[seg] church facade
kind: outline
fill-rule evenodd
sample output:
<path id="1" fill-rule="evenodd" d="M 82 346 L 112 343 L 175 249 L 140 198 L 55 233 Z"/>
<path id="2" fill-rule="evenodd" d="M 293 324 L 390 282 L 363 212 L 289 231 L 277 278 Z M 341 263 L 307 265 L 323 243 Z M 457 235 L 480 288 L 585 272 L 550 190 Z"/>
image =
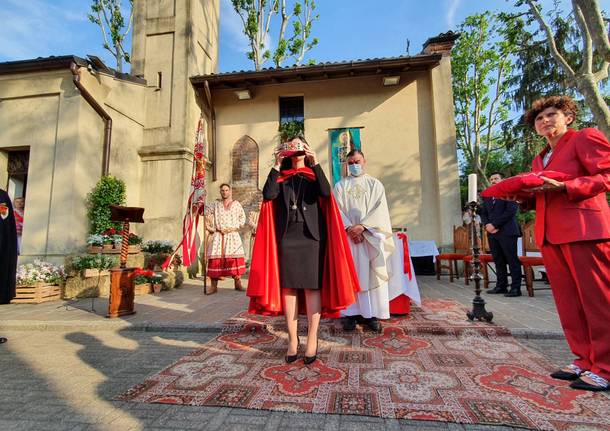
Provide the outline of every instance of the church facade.
<path id="1" fill-rule="evenodd" d="M 358 130 L 359 146 L 366 155 L 369 172 L 385 184 L 394 227 L 407 227 L 413 239 L 434 239 L 439 246 L 452 243 L 452 226 L 460 222 L 459 186 L 451 82 L 450 51 L 456 36 L 450 33 L 428 39 L 421 54 L 415 56 L 323 64 L 248 72 L 218 73 L 219 0 L 180 2 L 164 0 L 136 0 L 131 74 L 119 74 L 94 57 L 68 56 L 0 63 L 0 187 L 7 188 L 13 197 L 26 196 L 26 204 L 21 261 L 39 258 L 57 261 L 83 247 L 88 232 L 85 197 L 103 173 L 123 179 L 127 187 L 127 205 L 145 207 L 145 224 L 134 227 L 146 239 L 180 240 L 185 206 L 190 189 L 195 131 L 200 116 L 205 119 L 208 150 L 208 199 L 216 199 L 220 183 L 233 183 L 236 197 L 244 202 L 247 210 L 255 210 L 279 139 L 278 127 L 285 119 L 301 121 L 308 139 L 330 179 L 334 168 L 333 130 Z"/>

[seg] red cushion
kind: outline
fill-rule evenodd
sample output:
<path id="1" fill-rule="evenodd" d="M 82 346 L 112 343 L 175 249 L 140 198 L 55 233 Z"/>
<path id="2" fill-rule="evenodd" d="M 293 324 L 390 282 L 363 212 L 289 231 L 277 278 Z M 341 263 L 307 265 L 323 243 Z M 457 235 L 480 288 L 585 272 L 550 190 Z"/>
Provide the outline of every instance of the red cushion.
<path id="1" fill-rule="evenodd" d="M 490 254 L 483 254 L 479 255 L 479 260 L 482 262 L 487 262 L 485 263 L 492 262 L 493 262 L 493 256 Z M 466 256 L 462 259 L 466 262 L 470 262 L 473 260 L 473 256 L 471 255 L 467 255 L 469 256 Z"/>
<path id="2" fill-rule="evenodd" d="M 437 256 L 436 255 L 436 259 L 443 260 L 461 260 L 466 256 L 468 256 L 466 254 L 454 253 L 445 253 Z"/>
<path id="3" fill-rule="evenodd" d="M 505 179 L 489 187 L 481 192 L 481 197 L 488 197 L 503 198 L 511 196 L 516 196 L 526 198 L 533 197 L 533 193 L 524 190 L 544 185 L 544 180 L 540 178 L 542 176 L 559 181 L 564 181 L 571 178 L 569 175 L 559 172 L 553 171 L 540 171 L 521 174 Z"/>
<path id="4" fill-rule="evenodd" d="M 525 264 L 533 266 L 534 265 L 543 265 L 543 261 L 542 257 L 536 256 L 520 256 L 519 259 L 522 264 Z"/>

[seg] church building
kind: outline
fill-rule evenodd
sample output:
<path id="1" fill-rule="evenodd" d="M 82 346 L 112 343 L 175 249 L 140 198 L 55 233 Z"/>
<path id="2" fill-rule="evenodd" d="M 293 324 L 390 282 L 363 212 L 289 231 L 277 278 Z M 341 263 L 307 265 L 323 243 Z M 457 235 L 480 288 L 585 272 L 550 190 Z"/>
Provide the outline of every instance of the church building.
<path id="1" fill-rule="evenodd" d="M 344 169 L 344 153 L 352 148 L 360 148 L 367 158 L 367 172 L 383 181 L 385 187 L 394 228 L 407 228 L 412 239 L 433 240 L 441 247 L 452 243 L 453 225 L 460 223 L 460 200 L 451 77 L 450 52 L 457 35 L 449 33 L 429 38 L 418 55 L 267 69 L 259 71 L 218 73 L 219 0 L 176 2 L 172 0 L 135 0 L 130 74 L 119 74 L 94 56 L 61 56 L 0 63 L 0 187 L 7 188 L 12 197 L 26 198 L 21 263 L 36 258 L 60 262 L 64 256 L 84 248 L 87 234 L 86 197 L 101 176 L 109 174 L 126 181 L 127 205 L 145 207 L 145 223 L 133 227 L 145 239 L 180 240 L 193 166 L 193 152 L 197 122 L 203 116 L 208 154 L 208 200 L 217 198 L 219 185 L 224 182 L 234 185 L 234 197 L 242 201 L 247 212 L 256 210 L 279 136 L 280 125 L 292 122 L 301 124 L 329 179 L 338 180 Z"/>

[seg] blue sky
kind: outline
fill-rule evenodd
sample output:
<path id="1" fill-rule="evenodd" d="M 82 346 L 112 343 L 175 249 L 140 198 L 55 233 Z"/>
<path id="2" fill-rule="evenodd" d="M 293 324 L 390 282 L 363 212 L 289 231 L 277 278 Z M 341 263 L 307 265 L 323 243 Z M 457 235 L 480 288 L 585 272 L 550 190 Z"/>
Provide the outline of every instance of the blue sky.
<path id="1" fill-rule="evenodd" d="M 410 39 L 410 53 L 415 54 L 419 52 L 423 43 L 427 38 L 457 27 L 464 17 L 484 9 L 497 10 L 510 10 L 513 2 L 504 0 L 317 0 L 317 9 L 321 19 L 314 24 L 313 32 L 321 41 L 308 55 L 318 61 L 333 61 L 402 55 L 406 53 L 407 39 Z M 92 54 L 99 56 L 111 66 L 115 63 L 110 54 L 102 48 L 102 37 L 99 29 L 85 18 L 90 6 L 90 0 L 0 0 L 0 61 L 18 60 L 55 55 L 75 54 L 81 56 Z M 220 71 L 248 70 L 253 68 L 252 62 L 245 57 L 247 42 L 241 31 L 241 22 L 230 6 L 230 0 L 221 0 Z M 602 9 L 610 10 L 610 0 L 601 0 Z M 550 5 L 553 0 L 543 0 L 543 4 Z M 569 6 L 568 0 L 562 0 L 562 4 Z"/>

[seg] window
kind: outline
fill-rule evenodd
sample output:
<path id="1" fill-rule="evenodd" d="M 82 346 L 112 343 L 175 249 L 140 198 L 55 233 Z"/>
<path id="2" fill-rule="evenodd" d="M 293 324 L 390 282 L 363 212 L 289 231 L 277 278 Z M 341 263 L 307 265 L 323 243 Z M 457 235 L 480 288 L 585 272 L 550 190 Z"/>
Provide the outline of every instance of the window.
<path id="1" fill-rule="evenodd" d="M 304 99 L 301 95 L 296 97 L 280 97 L 279 102 L 280 124 L 297 121 L 303 123 L 304 121 Z"/>

